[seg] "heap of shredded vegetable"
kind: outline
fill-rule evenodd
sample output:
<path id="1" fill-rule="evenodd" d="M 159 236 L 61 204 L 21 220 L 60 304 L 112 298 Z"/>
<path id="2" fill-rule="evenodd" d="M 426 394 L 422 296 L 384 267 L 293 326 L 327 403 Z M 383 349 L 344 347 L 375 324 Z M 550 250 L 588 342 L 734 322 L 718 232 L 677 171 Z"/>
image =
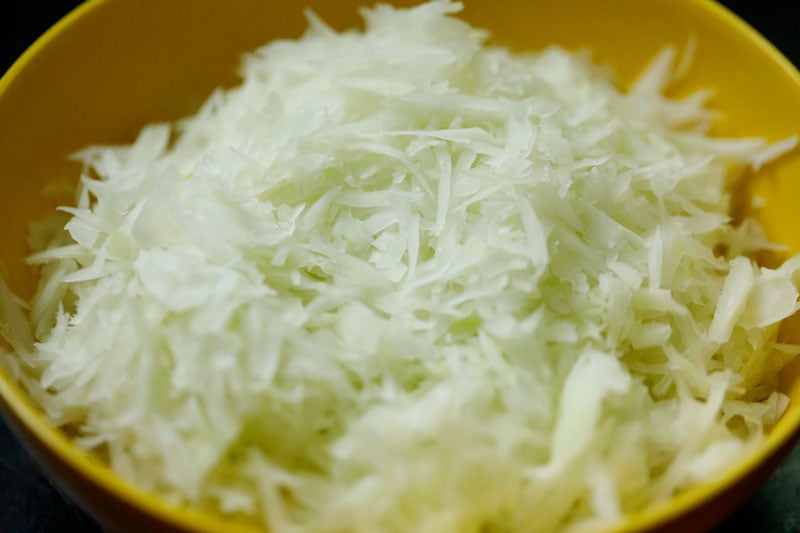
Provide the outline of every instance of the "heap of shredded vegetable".
<path id="1" fill-rule="evenodd" d="M 214 94 L 197 114 L 176 124 L 147 126 L 132 146 L 87 148 L 79 199 L 62 230 L 30 259 L 44 274 L 29 311 L 31 341 L 25 327 L 5 327 L 2 332 L 21 358 L 2 358 L 55 422 L 135 484 L 175 501 L 262 523 L 274 531 L 461 532 L 586 530 L 614 525 L 620 518 L 712 476 L 760 442 L 788 402 L 775 388 L 775 374 L 797 349 L 776 342 L 777 326 L 798 309 L 796 280 L 800 259 L 771 270 L 755 264 L 752 253 L 771 247 L 754 223 L 731 224 L 729 187 L 743 171 L 793 147 L 794 140 L 769 146 L 760 140 L 718 140 L 706 136 L 712 116 L 704 107 L 705 93 L 677 101 L 663 97 L 674 53 L 662 53 L 626 95 L 586 56 L 554 48 L 518 55 L 485 43 L 487 34 L 451 16 L 462 6 L 442 0 L 405 10 L 382 6 L 363 11 L 367 30 L 336 33 L 310 13 L 310 29 L 301 40 L 273 42 L 244 58 L 241 86 Z M 20 321 L 21 312 L 6 304 L 4 319 Z"/>

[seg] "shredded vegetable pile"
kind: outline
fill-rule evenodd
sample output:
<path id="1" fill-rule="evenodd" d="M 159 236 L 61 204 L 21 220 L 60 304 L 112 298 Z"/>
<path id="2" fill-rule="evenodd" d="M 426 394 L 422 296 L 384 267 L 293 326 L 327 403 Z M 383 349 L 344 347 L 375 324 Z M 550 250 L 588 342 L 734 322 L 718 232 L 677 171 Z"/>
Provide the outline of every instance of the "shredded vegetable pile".
<path id="1" fill-rule="evenodd" d="M 708 93 L 673 101 L 662 94 L 673 73 L 674 52 L 662 52 L 626 94 L 587 55 L 553 48 L 521 55 L 487 43 L 488 35 L 453 16 L 462 6 L 442 0 L 405 10 L 382 6 L 363 11 L 367 29 L 336 33 L 310 13 L 308 33 L 300 40 L 273 42 L 243 59 L 241 86 L 214 94 L 197 114 L 176 124 L 147 126 L 131 146 L 92 147 L 79 154 L 86 165 L 76 206 L 62 208 L 67 223 L 34 239 L 44 244 L 29 260 L 43 272 L 37 294 L 25 312 L 6 304 L 3 334 L 20 356 L 2 358 L 54 421 L 125 477 L 165 498 L 286 531 L 581 531 L 613 525 L 624 516 L 711 477 L 755 446 L 780 416 L 788 399 L 776 391 L 775 374 L 798 350 L 775 340 L 780 322 L 798 309 L 798 258 L 770 270 L 754 263 L 755 251 L 774 249 L 753 221 L 732 224 L 730 186 L 742 173 L 794 147 L 794 139 L 773 145 L 755 139 L 725 140 L 707 137 L 713 115 L 704 106 Z"/>

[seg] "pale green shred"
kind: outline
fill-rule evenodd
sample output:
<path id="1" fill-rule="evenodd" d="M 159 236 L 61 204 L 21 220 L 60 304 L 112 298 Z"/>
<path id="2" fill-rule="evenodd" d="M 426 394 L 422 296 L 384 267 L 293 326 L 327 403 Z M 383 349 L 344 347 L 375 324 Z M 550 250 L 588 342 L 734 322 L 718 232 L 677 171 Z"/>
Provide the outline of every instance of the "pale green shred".
<path id="1" fill-rule="evenodd" d="M 732 225 L 728 187 L 749 165 L 757 167 L 795 146 L 794 139 L 770 145 L 759 139 L 729 140 L 706 137 L 714 115 L 704 108 L 707 92 L 676 101 L 662 96 L 673 70 L 674 52 L 663 52 L 627 95 L 586 55 L 552 48 L 519 55 L 486 43 L 487 34 L 451 16 L 462 6 L 443 0 L 405 10 L 382 6 L 363 11 L 367 30 L 336 33 L 310 13 L 310 29 L 300 41 L 276 41 L 244 57 L 241 86 L 214 94 L 197 114 L 174 125 L 148 125 L 132 146 L 87 148 L 78 205 L 67 209 L 66 244 L 37 251 L 30 262 L 43 265 L 43 279 L 27 313 L 0 283 L 2 334 L 26 361 L 3 356 L 55 423 L 69 428 L 81 446 L 100 452 L 121 475 L 167 499 L 259 521 L 274 531 L 325 532 L 582 531 L 613 526 L 621 517 L 711 477 L 759 444 L 788 403 L 776 390 L 776 372 L 799 348 L 775 342 L 780 321 L 797 311 L 797 258 L 774 270 L 756 265 L 752 253 L 771 247 L 753 222 Z"/>

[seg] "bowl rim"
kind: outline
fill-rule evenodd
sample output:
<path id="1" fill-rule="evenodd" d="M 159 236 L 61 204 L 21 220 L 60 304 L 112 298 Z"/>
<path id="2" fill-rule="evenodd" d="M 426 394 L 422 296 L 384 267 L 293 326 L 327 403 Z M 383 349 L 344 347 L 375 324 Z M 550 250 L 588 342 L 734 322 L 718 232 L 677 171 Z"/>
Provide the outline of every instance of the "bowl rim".
<path id="1" fill-rule="evenodd" d="M 143 514 L 175 529 L 196 532 L 230 531 L 237 533 L 256 533 L 262 530 L 215 513 L 183 505 L 170 505 L 158 494 L 137 487 L 92 454 L 78 447 L 64 433 L 51 423 L 17 381 L 0 366 L 0 405 L 53 455 L 76 474 Z M 714 499 L 756 470 L 778 451 L 790 445 L 800 434 L 800 408 L 783 414 L 779 422 L 753 450 L 722 471 L 713 480 L 695 485 L 660 502 L 654 503 L 637 512 L 623 516 L 621 522 L 605 533 L 623 533 L 655 529 L 700 507 Z M 800 95 L 800 72 L 776 47 L 750 25 L 721 4 L 714 0 L 683 0 L 688 4 L 733 30 L 751 45 L 759 49 L 764 56 L 782 71 L 788 81 L 794 84 Z M 0 98 L 32 60 L 70 26 L 112 0 L 86 0 L 54 24 L 29 47 L 23 53 L 0 78 Z"/>

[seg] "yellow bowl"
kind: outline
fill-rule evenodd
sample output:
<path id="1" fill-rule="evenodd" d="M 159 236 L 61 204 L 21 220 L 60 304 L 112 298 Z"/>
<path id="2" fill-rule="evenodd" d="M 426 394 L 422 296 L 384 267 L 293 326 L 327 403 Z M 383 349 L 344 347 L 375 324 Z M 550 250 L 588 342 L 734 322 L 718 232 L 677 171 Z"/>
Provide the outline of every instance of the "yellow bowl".
<path id="1" fill-rule="evenodd" d="M 150 121 L 174 119 L 193 112 L 214 87 L 235 83 L 235 70 L 240 54 L 277 37 L 299 37 L 305 25 L 299 3 L 272 0 L 131 2 L 119 0 L 93 0 L 79 7 L 36 42 L 0 81 L 0 207 L 6 214 L 0 234 L 0 256 L 14 292 L 29 297 L 35 282 L 24 263 L 27 224 L 70 197 L 51 185 L 48 197 L 41 194 L 45 184 L 56 179 L 74 187 L 79 169 L 66 156 L 87 144 L 131 141 L 139 128 Z M 492 30 L 496 42 L 520 49 L 535 49 L 554 42 L 570 48 L 590 47 L 596 60 L 612 66 L 624 86 L 665 43 L 682 46 L 694 37 L 698 48 L 690 72 L 674 90 L 680 95 L 705 86 L 717 90 L 713 106 L 724 113 L 714 132 L 721 135 L 755 135 L 777 140 L 800 132 L 800 77 L 787 60 L 752 29 L 720 6 L 707 0 L 533 0 L 526 2 L 470 0 L 463 16 L 472 23 Z M 0 403 L 8 421 L 54 479 L 106 527 L 134 531 L 252 531 L 247 525 L 235 524 L 199 511 L 174 507 L 128 484 L 98 460 L 78 449 L 46 419 L 12 378 L 0 372 Z M 723 472 L 717 479 L 628 518 L 619 531 L 696 531 L 711 528 L 758 486 L 791 448 L 800 423 L 800 363 L 782 372 L 781 389 L 792 398 L 788 410 L 760 450 Z M 764 207 L 755 211 L 772 239 L 800 251 L 800 211 L 795 206 L 800 194 L 800 156 L 796 153 L 765 169 L 736 194 L 763 197 Z M 356 0 L 306 0 L 322 17 L 340 29 L 357 24 Z M 800 321 L 786 328 L 784 335 L 800 340 Z"/>

